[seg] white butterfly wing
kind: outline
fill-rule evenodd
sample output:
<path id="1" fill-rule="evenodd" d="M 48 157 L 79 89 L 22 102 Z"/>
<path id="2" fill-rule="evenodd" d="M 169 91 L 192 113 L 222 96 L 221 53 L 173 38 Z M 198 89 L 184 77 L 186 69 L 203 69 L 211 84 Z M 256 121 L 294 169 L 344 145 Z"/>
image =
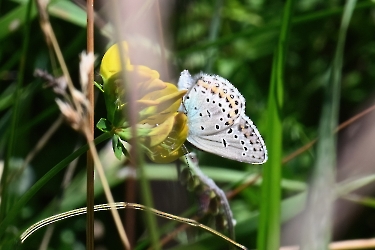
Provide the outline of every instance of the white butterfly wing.
<path id="1" fill-rule="evenodd" d="M 195 83 L 184 97 L 183 105 L 186 111 L 188 118 L 189 131 L 193 134 L 204 136 L 214 134 L 226 129 L 234 124 L 235 120 L 243 114 L 244 114 L 244 99 L 237 89 L 226 80 L 218 76 L 211 76 L 204 74 L 200 74 L 194 78 Z"/>
<path id="2" fill-rule="evenodd" d="M 227 129 L 215 134 L 209 135 L 201 135 L 189 134 L 188 141 L 198 148 L 205 151 L 227 158 L 238 161 L 255 164 L 261 164 L 267 161 L 267 150 L 264 142 L 257 129 L 248 117 L 245 116 L 238 119 L 235 124 Z"/>
<path id="3" fill-rule="evenodd" d="M 181 90 L 187 90 L 191 88 L 195 83 L 194 79 L 193 78 L 190 74 L 188 70 L 185 70 L 181 72 L 179 80 L 177 84 L 178 89 Z"/>
<path id="4" fill-rule="evenodd" d="M 179 89 L 188 89 L 188 93 L 184 97 L 180 110 L 185 112 L 188 117 L 188 124 L 189 128 L 188 141 L 197 147 L 205 151 L 227 158 L 247 163 L 258 164 L 264 163 L 267 159 L 267 151 L 263 140 L 254 124 L 245 114 L 245 100 L 238 90 L 227 80 L 219 76 L 201 73 L 192 77 L 186 69 L 181 74 L 178 84 Z"/>

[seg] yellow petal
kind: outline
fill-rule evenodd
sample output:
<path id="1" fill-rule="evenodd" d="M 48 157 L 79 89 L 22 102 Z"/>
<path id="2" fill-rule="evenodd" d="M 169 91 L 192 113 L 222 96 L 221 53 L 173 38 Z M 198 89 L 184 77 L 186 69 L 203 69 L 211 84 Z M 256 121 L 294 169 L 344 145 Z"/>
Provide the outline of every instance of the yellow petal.
<path id="1" fill-rule="evenodd" d="M 104 81 L 108 80 L 111 76 L 122 71 L 120 56 L 120 52 L 118 46 L 118 44 L 113 44 L 107 51 L 103 57 L 100 69 L 100 73 L 104 80 Z M 125 41 L 121 43 L 123 48 L 124 53 L 125 63 L 124 67 L 125 69 L 129 67 L 130 67 L 130 61 L 128 55 L 128 46 L 126 42 Z"/>
<path id="2" fill-rule="evenodd" d="M 166 163 L 171 162 L 182 156 L 187 153 L 183 146 L 183 144 L 186 140 L 188 133 L 187 118 L 184 113 L 177 113 L 174 117 L 174 121 L 172 130 L 164 141 L 153 147 L 151 147 L 149 152 L 146 152 L 151 160 L 157 163 Z"/>
<path id="3" fill-rule="evenodd" d="M 158 72 L 159 71 L 153 70 L 151 69 L 146 66 L 140 65 L 136 65 L 138 66 L 134 66 L 134 70 L 141 76 L 146 77 L 157 79 L 161 78 Z"/>
<path id="4" fill-rule="evenodd" d="M 150 136 L 149 147 L 153 147 L 163 142 L 171 132 L 174 125 L 175 117 L 173 116 L 171 116 L 161 124 L 152 129 L 150 133 L 148 134 L 149 138 Z"/>
<path id="5" fill-rule="evenodd" d="M 155 112 L 155 114 L 140 122 L 142 123 L 157 124 L 162 122 L 177 111 L 180 106 L 182 98 L 186 93 L 186 90 L 178 91 L 174 85 L 170 84 L 165 90 L 161 91 L 156 91 L 149 94 L 141 99 L 150 99 L 158 101 L 160 103 L 156 106 L 157 110 L 153 112 Z"/>

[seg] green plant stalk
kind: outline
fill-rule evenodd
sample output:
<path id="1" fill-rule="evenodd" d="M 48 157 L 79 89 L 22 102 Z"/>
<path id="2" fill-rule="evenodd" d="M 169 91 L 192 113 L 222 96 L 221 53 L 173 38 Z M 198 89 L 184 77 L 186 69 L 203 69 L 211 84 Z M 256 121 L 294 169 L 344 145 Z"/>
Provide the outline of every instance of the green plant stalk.
<path id="1" fill-rule="evenodd" d="M 307 207 L 305 222 L 303 226 L 304 232 L 302 246 L 302 250 L 328 249 L 328 245 L 331 241 L 332 216 L 333 208 L 333 202 L 335 198 L 334 186 L 335 182 L 336 152 L 336 135 L 334 131 L 338 123 L 338 116 L 341 85 L 341 77 L 342 65 L 346 33 L 353 12 L 356 4 L 356 0 L 348 0 L 345 5 L 340 27 L 338 41 L 328 83 L 325 92 L 325 96 L 319 129 L 319 135 L 320 139 L 317 144 L 317 158 L 314 170 L 313 177 Z"/>
<path id="2" fill-rule="evenodd" d="M 268 97 L 268 115 L 267 136 L 268 140 L 267 147 L 269 155 L 269 159 L 263 169 L 263 181 L 261 189 L 261 198 L 260 219 L 257 240 L 257 249 L 262 250 L 268 250 L 279 249 L 280 239 L 280 218 L 281 180 L 282 148 L 282 127 L 281 112 L 283 105 L 284 66 L 287 48 L 287 44 L 294 4 L 294 0 L 288 0 L 284 8 L 281 30 L 278 44 L 273 61 L 269 96 Z"/>
<path id="3" fill-rule="evenodd" d="M 51 179 L 71 162 L 79 156 L 85 153 L 88 149 L 88 145 L 86 144 L 71 154 L 61 161 L 56 165 L 41 178 L 24 194 L 22 196 L 14 206 L 13 206 L 11 211 L 7 215 L 4 220 L 0 224 L 0 236 L 3 235 L 8 226 L 19 216 L 21 210 L 34 195 Z M 104 133 L 96 138 L 94 141 L 95 145 L 100 143 L 111 138 L 113 133 Z"/>
<path id="4" fill-rule="evenodd" d="M 30 21 L 32 5 L 33 0 L 29 0 L 28 2 L 26 14 L 26 23 L 23 31 L 24 37 L 20 62 L 19 69 L 18 78 L 14 95 L 14 103 L 11 123 L 10 128 L 6 153 L 5 155 L 3 171 L 1 178 L 0 186 L 1 194 L 0 217 L 0 222 L 5 218 L 7 211 L 7 201 L 8 193 L 7 184 L 10 160 L 15 150 L 16 131 L 18 123 L 18 111 L 20 103 L 20 93 L 22 85 L 24 78 L 25 68 L 30 37 Z"/>

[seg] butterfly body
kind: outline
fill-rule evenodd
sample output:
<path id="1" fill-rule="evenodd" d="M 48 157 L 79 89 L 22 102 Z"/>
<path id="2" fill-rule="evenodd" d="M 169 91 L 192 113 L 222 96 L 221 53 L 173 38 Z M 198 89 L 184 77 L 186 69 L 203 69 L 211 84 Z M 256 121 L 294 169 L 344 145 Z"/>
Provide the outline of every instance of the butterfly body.
<path id="1" fill-rule="evenodd" d="M 198 148 L 208 152 L 216 154 L 220 156 L 238 161 L 255 164 L 263 164 L 267 159 L 267 151 L 263 140 L 256 127 L 245 113 L 245 99 L 237 89 L 227 80 L 219 76 L 202 73 L 192 77 L 186 69 L 181 74 L 178 84 L 179 89 L 187 89 L 188 91 L 183 98 L 183 102 L 181 109 L 187 114 L 189 130 L 188 141 Z"/>

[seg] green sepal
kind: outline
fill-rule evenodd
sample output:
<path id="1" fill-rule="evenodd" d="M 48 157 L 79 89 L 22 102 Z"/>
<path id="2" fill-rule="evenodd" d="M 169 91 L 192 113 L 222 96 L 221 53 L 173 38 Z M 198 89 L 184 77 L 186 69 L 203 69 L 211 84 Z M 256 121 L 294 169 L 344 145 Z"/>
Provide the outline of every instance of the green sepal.
<path id="1" fill-rule="evenodd" d="M 116 134 L 123 140 L 128 141 L 132 138 L 132 134 L 131 127 L 126 127 L 128 128 L 118 129 L 118 127 L 115 131 Z M 148 136 L 152 129 L 150 128 L 139 128 L 138 126 L 137 131 L 137 136 L 140 137 Z"/>
<path id="2" fill-rule="evenodd" d="M 96 125 L 97 128 L 103 132 L 108 132 L 112 131 L 112 125 L 107 119 L 103 118 L 101 118 Z"/>
<path id="3" fill-rule="evenodd" d="M 115 127 L 119 127 L 124 120 L 124 116 L 123 109 L 125 105 L 125 101 L 123 100 L 125 93 L 122 83 L 123 84 L 121 80 L 120 73 L 112 75 L 112 77 L 108 79 L 103 79 L 103 91 L 107 112 L 107 118 Z"/>
<path id="4" fill-rule="evenodd" d="M 94 84 L 101 92 L 105 93 L 104 92 L 103 86 L 99 83 L 95 81 L 94 80 Z"/>
<path id="5" fill-rule="evenodd" d="M 120 139 L 118 135 L 114 134 L 112 138 L 112 145 L 114 153 L 117 159 L 121 160 L 121 156 L 123 155 L 125 156 L 127 155 L 127 151 Z"/>

